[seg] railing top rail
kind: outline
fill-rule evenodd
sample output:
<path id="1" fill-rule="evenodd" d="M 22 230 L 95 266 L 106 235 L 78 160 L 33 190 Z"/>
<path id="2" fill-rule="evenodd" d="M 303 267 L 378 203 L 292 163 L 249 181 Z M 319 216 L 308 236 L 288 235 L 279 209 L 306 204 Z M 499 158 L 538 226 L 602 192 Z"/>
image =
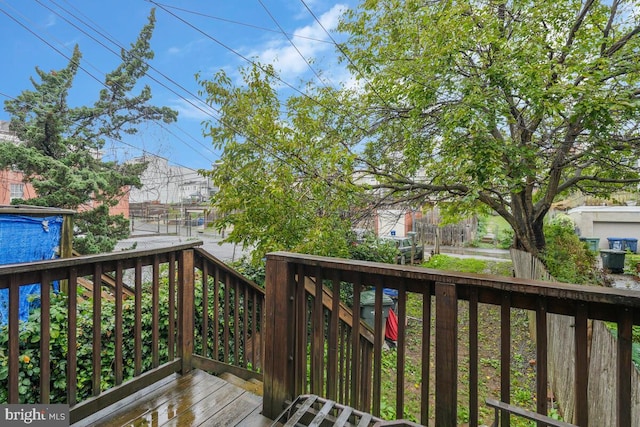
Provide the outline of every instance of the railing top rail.
<path id="1" fill-rule="evenodd" d="M 0 276 L 8 274 L 12 274 L 39 271 L 55 268 L 64 268 L 104 262 L 111 262 L 126 259 L 138 258 L 180 251 L 203 245 L 203 241 L 195 241 L 187 243 L 168 247 L 140 250 L 131 250 L 108 253 L 56 259 L 1 265 L 0 268 Z"/>
<path id="2" fill-rule="evenodd" d="M 415 266 L 399 265 L 310 255 L 286 252 L 274 252 L 267 254 L 267 260 L 282 260 L 315 267 L 345 271 L 351 273 L 358 273 L 434 283 L 438 282 L 483 288 L 515 294 L 572 300 L 585 303 L 592 302 L 616 305 L 640 309 L 640 292 L 632 290 L 595 286 L 591 286 L 506 277 L 489 275 L 438 270 Z M 394 287 L 393 282 L 389 282 L 388 287 Z"/>

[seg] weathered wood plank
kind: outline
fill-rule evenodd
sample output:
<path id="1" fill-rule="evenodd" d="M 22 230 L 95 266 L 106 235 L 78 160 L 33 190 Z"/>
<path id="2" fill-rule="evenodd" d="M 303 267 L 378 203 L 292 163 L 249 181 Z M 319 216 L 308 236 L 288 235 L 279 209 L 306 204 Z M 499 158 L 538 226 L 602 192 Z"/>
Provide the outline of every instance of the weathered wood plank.
<path id="1" fill-rule="evenodd" d="M 142 426 L 191 426 L 196 425 L 219 426 L 246 426 L 259 427 L 271 425 L 272 421 L 261 415 L 262 398 L 203 371 L 195 369 L 184 375 L 174 374 L 163 379 L 74 424 L 73 427 Z"/>
<path id="2" fill-rule="evenodd" d="M 84 420 L 77 425 L 91 425 L 97 427 L 104 427 L 120 425 L 126 425 L 146 416 L 166 402 L 179 397 L 188 389 L 191 392 L 198 389 L 199 384 L 203 384 L 207 374 L 202 371 L 196 370 L 184 376 L 170 376 L 165 380 L 154 384 L 146 388 L 119 402 L 120 405 L 113 405 L 103 412 L 113 411 L 112 413 L 103 416 L 98 420 L 94 421 L 93 417 Z M 203 389 L 210 392 L 208 383 Z M 225 383 L 221 381 L 220 386 Z"/>
<path id="3" fill-rule="evenodd" d="M 211 421 L 217 418 L 225 407 L 235 402 L 245 391 L 235 386 L 229 384 L 225 384 L 207 396 L 202 400 L 203 404 L 193 405 L 181 412 L 164 424 L 166 426 L 185 426 L 183 427 L 198 425 L 207 420 Z"/>
<path id="4" fill-rule="evenodd" d="M 262 399 L 252 393 L 244 392 L 239 396 L 219 410 L 219 411 L 212 413 L 211 417 L 207 418 L 204 422 L 205 425 L 213 427 L 216 426 L 224 427 L 231 426 L 245 426 L 244 420 L 256 410 L 256 407 L 261 407 Z"/>

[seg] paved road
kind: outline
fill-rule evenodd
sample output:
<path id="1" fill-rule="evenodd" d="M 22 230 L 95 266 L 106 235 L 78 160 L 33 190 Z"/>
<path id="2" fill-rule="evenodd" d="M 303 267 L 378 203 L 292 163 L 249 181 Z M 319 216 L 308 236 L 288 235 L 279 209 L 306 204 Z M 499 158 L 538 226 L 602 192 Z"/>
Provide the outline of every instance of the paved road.
<path id="1" fill-rule="evenodd" d="M 240 259 L 243 254 L 249 255 L 249 251 L 245 250 L 240 246 L 227 243 L 221 243 L 221 236 L 200 232 L 194 229 L 190 236 L 185 234 L 181 236 L 173 235 L 164 235 L 136 234 L 127 239 L 120 241 L 115 247 L 114 251 L 118 251 L 130 249 L 153 249 L 163 247 L 169 247 L 197 241 L 202 241 L 201 247 L 222 261 L 234 261 Z"/>

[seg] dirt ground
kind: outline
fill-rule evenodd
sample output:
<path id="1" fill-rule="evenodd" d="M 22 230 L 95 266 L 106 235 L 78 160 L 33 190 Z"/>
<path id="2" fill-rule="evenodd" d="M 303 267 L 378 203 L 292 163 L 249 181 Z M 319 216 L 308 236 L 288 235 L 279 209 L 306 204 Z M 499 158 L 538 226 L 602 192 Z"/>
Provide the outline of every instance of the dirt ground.
<path id="1" fill-rule="evenodd" d="M 500 307 L 481 304 L 478 309 L 479 328 L 478 345 L 478 397 L 479 421 L 480 425 L 492 425 L 495 412 L 484 403 L 486 398 L 500 399 Z M 529 335 L 526 311 L 513 309 L 511 315 L 512 340 L 511 345 L 511 403 L 524 408 L 535 410 L 536 401 L 535 388 L 536 365 L 535 360 L 535 347 Z M 421 367 L 422 353 L 420 337 L 422 333 L 421 308 L 417 302 L 409 300 L 408 305 L 409 317 L 408 321 L 405 372 L 405 418 L 419 423 L 420 415 L 420 395 L 422 379 Z M 467 426 L 469 421 L 469 355 L 468 332 L 468 303 L 459 302 L 458 348 L 458 422 L 460 426 Z M 395 351 L 390 349 L 384 357 L 387 361 L 383 384 L 383 411 L 388 410 L 390 415 L 395 415 Z M 434 392 L 435 376 L 435 340 L 432 326 L 432 339 L 430 383 L 430 425 L 434 424 L 435 406 Z M 512 417 L 511 426 L 528 426 L 533 424 Z"/>

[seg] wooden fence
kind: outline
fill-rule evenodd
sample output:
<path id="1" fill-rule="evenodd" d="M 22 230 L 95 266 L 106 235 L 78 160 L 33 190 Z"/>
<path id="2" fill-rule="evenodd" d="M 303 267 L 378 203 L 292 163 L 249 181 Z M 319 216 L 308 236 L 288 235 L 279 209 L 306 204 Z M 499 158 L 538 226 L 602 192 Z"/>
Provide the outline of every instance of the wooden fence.
<path id="1" fill-rule="evenodd" d="M 587 324 L 587 336 L 589 341 L 587 345 L 588 381 L 587 395 L 589 424 L 599 426 L 612 426 L 617 424 L 616 396 L 612 391 L 617 388 L 616 374 L 618 354 L 616 339 L 604 322 L 597 320 L 589 320 Z M 549 350 L 548 368 L 551 388 L 559 404 L 563 417 L 567 421 L 578 424 L 583 414 L 577 413 L 575 405 L 576 397 L 574 384 L 576 383 L 575 371 L 576 361 L 575 322 L 574 317 L 554 314 L 547 314 L 548 331 L 547 342 Z M 511 253 L 516 277 L 550 281 L 555 281 L 540 261 L 529 253 L 512 249 Z M 631 400 L 632 404 L 631 413 L 640 413 L 640 372 L 632 367 Z M 530 328 L 533 340 L 535 338 L 535 313 L 531 312 L 529 318 Z M 634 426 L 640 426 L 640 419 L 636 419 Z"/>

